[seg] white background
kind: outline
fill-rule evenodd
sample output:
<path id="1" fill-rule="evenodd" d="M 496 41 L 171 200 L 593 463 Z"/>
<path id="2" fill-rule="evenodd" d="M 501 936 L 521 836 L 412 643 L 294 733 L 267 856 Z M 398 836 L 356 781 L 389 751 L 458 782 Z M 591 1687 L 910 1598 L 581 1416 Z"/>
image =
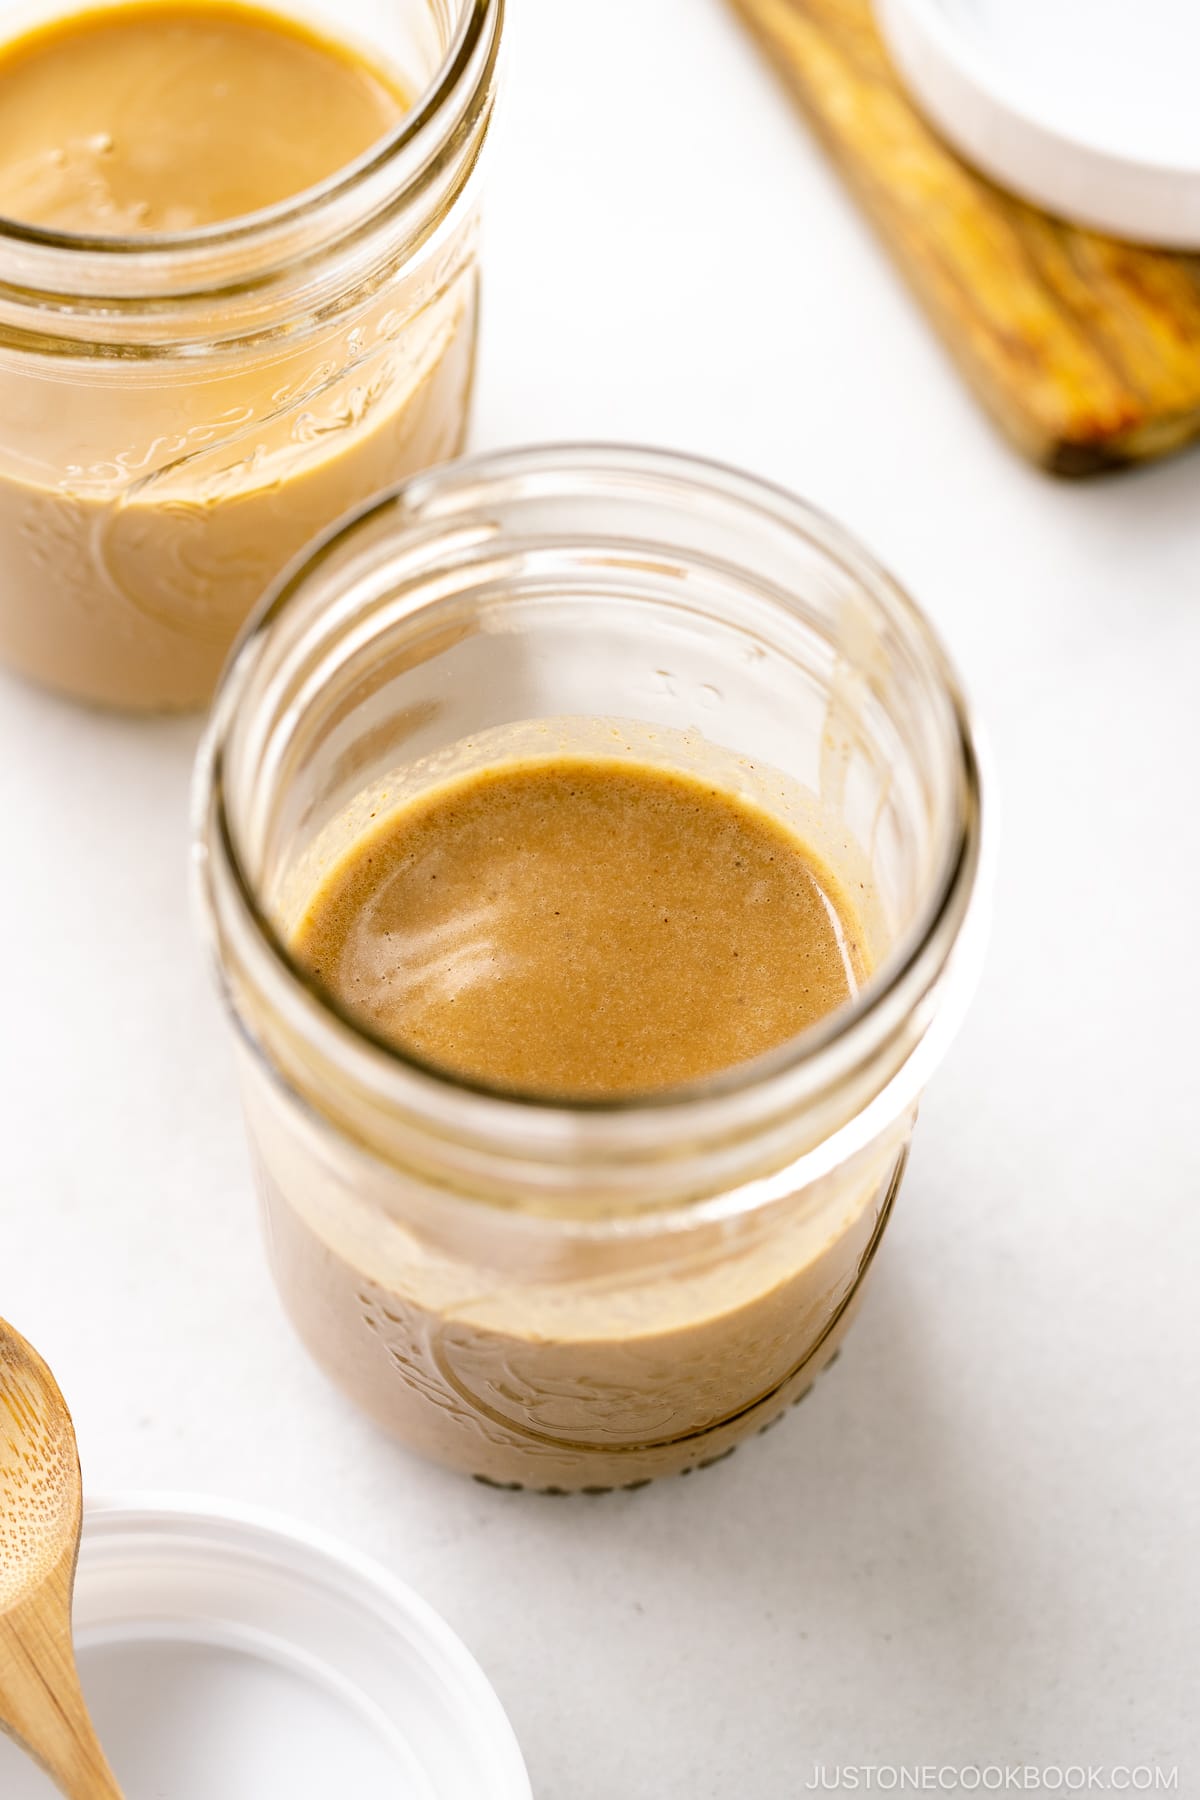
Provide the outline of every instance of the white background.
<path id="1" fill-rule="evenodd" d="M 476 446 L 576 435 L 648 440 L 720 457 L 788 484 L 850 523 L 925 603 L 954 651 L 990 736 L 1004 825 L 993 948 L 978 1004 L 926 1102 L 907 1184 L 864 1312 L 838 1365 L 785 1427 L 700 1476 L 599 1500 L 497 1494 L 413 1460 L 340 1404 L 288 1333 L 260 1254 L 227 1040 L 187 914 L 187 790 L 198 724 L 96 717 L 9 682 L 0 685 L 2 1211 L 0 1307 L 52 1361 L 75 1412 L 88 1486 L 202 1489 L 289 1510 L 381 1558 L 440 1608 L 476 1651 L 512 1714 L 540 1800 L 795 1800 L 817 1764 L 968 1761 L 1179 1763 L 1179 1792 L 1200 1793 L 1196 1668 L 1200 1614 L 1198 958 L 1200 879 L 1200 457 L 1088 485 L 1059 485 L 1025 467 L 991 432 L 773 80 L 718 0 L 514 0 L 508 95 L 494 146 Z"/>

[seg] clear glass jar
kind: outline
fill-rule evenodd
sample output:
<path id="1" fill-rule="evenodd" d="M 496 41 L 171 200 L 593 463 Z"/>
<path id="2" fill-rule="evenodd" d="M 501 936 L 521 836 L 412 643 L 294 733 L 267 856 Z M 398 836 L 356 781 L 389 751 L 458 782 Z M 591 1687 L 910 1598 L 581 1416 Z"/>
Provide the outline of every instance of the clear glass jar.
<path id="1" fill-rule="evenodd" d="M 267 584 L 305 543 L 352 505 L 402 476 L 458 453 L 464 435 L 476 345 L 478 165 L 491 116 L 503 0 L 351 0 L 302 17 L 394 71 L 418 99 L 392 135 L 322 185 L 260 213 L 183 235 L 92 239 L 0 221 L 0 658 L 29 677 L 86 700 L 132 708 L 184 707 L 207 701 L 234 636 Z M 25 30 L 62 9 L 0 0 L 0 32 Z"/>
<path id="2" fill-rule="evenodd" d="M 204 919 L 238 1037 L 245 1104 L 275 1278 L 302 1339 L 348 1394 L 416 1449 L 490 1482 L 561 1491 L 629 1486 L 712 1462 L 800 1399 L 840 1345 L 899 1183 L 919 1095 L 973 987 L 981 938 L 981 800 L 971 728 L 957 684 L 928 625 L 892 581 L 838 528 L 790 496 L 722 468 L 632 449 L 558 447 L 470 461 L 414 479 L 325 539 L 258 615 L 219 691 L 197 788 L 199 886 Z M 639 1100 L 562 1106 L 460 1082 L 373 1038 L 310 982 L 289 951 L 289 937 L 322 872 L 359 834 L 372 809 L 499 755 L 619 748 L 640 759 L 705 773 L 796 825 L 858 894 L 877 966 L 857 1001 L 778 1050 L 708 1081 Z"/>

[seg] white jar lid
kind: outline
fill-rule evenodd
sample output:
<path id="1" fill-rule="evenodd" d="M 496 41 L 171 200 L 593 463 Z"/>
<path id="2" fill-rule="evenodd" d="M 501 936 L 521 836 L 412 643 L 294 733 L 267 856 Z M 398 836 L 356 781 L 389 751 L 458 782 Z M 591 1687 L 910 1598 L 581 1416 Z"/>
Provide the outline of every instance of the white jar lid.
<path id="1" fill-rule="evenodd" d="M 482 1671 L 450 1628 L 417 1596 L 382 1570 L 305 1529 L 248 1509 L 156 1497 L 89 1504 L 86 1513 L 75 1599 L 75 1634 L 81 1678 L 102 1742 L 128 1800 L 329 1800 L 330 1795 L 378 1794 L 402 1800 L 530 1800 L 530 1785 L 512 1729 Z M 6 1800 L 52 1800 L 55 1790 L 37 1768 L 0 1735 L 0 1792 Z"/>
<path id="2" fill-rule="evenodd" d="M 1200 249 L 1200 106 L 1196 99 L 1200 49 L 1200 0 L 875 0 L 879 23 L 895 61 L 919 106 L 965 157 L 1003 185 L 1051 211 L 1119 237 L 1178 248 Z"/>

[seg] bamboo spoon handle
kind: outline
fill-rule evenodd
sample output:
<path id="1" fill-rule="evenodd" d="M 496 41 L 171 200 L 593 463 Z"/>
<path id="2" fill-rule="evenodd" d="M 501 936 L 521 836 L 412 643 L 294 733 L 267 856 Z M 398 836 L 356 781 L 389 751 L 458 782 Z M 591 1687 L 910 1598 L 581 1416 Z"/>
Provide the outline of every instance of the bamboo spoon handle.
<path id="1" fill-rule="evenodd" d="M 8 1732 L 42 1765 L 68 1800 L 124 1800 L 97 1738 L 80 1687 L 71 1638 L 70 1599 L 75 1556 L 74 1545 L 36 1596 L 0 1615 L 0 1728 Z"/>

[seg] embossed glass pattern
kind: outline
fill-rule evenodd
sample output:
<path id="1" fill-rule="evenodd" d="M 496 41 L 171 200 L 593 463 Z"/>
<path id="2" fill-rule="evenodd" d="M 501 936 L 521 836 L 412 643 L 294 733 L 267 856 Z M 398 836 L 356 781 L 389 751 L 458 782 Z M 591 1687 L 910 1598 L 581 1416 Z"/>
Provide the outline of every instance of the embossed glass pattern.
<path id="1" fill-rule="evenodd" d="M 919 1094 L 972 988 L 979 943 L 981 816 L 972 732 L 953 676 L 921 616 L 876 565 L 836 527 L 786 495 L 723 469 L 647 452 L 586 447 L 509 453 L 417 477 L 319 547 L 259 616 L 219 693 L 198 787 L 198 864 L 204 917 L 238 1035 L 245 1104 L 275 1277 L 300 1336 L 350 1395 L 414 1448 L 488 1481 L 559 1491 L 627 1486 L 707 1464 L 780 1417 L 833 1355 L 854 1312 L 900 1179 Z M 308 981 L 288 951 L 289 934 L 321 872 L 356 835 L 370 810 L 453 772 L 538 748 L 612 751 L 619 738 L 637 758 L 704 772 L 795 824 L 859 891 L 877 968 L 858 1000 L 798 1039 L 714 1079 L 642 1100 L 560 1106 L 459 1082 L 374 1039 Z"/>
<path id="2" fill-rule="evenodd" d="M 27 675 L 82 698 L 125 707 L 178 707 L 206 701 L 235 634 L 266 585 L 317 530 L 396 478 L 456 454 L 464 435 L 475 351 L 478 166 L 491 114 L 503 0 L 351 0 L 329 12 L 327 34 L 358 41 L 398 71 L 418 100 L 392 135 L 316 189 L 249 218 L 172 237 L 88 239 L 0 221 L 0 657 Z M 38 22 L 39 10 L 0 4 L 0 32 Z"/>

